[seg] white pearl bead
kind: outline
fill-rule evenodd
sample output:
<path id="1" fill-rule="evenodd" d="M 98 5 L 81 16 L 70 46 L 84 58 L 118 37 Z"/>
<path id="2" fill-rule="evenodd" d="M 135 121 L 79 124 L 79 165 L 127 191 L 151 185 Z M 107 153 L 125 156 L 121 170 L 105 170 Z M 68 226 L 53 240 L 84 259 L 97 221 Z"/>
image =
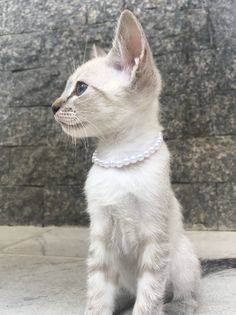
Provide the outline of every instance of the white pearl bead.
<path id="1" fill-rule="evenodd" d="M 116 167 L 121 168 L 123 166 L 121 161 L 117 161 L 116 163 Z"/>
<path id="2" fill-rule="evenodd" d="M 100 166 L 104 166 L 104 161 L 103 160 L 99 160 L 98 163 Z"/>
<path id="3" fill-rule="evenodd" d="M 137 158 L 138 156 L 138 161 L 140 161 L 144 160 L 144 156 L 142 154 L 138 154 Z"/>
<path id="4" fill-rule="evenodd" d="M 115 167 L 115 162 L 114 161 L 110 161 L 110 165 L 111 167 Z"/>
<path id="5" fill-rule="evenodd" d="M 155 150 L 153 146 L 151 146 L 149 150 L 149 151 L 151 154 L 155 152 Z"/>
<path id="6" fill-rule="evenodd" d="M 135 156 L 131 156 L 130 158 L 130 162 L 133 164 L 137 162 L 137 160 Z"/>
<path id="7" fill-rule="evenodd" d="M 124 165 L 129 165 L 130 162 L 128 158 L 124 158 L 122 162 Z"/>
<path id="8" fill-rule="evenodd" d="M 144 157 L 149 157 L 150 155 L 148 150 L 145 150 L 144 153 Z"/>
<path id="9" fill-rule="evenodd" d="M 109 161 L 105 161 L 104 164 L 105 169 L 106 168 L 110 167 L 110 162 Z"/>

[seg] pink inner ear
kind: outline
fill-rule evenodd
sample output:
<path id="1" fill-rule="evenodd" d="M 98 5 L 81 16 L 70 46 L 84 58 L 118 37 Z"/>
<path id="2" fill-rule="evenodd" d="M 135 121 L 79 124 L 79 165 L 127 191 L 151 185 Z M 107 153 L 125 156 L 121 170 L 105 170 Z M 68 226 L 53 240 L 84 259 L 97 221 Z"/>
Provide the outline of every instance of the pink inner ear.
<path id="1" fill-rule="evenodd" d="M 126 66 L 131 67 L 133 67 L 135 63 L 135 59 L 140 57 L 142 53 L 142 40 L 140 32 L 137 25 L 134 21 L 129 21 L 128 25 L 122 29 L 124 35 L 122 37 L 121 48 L 123 55 L 123 60 Z"/>
<path id="2" fill-rule="evenodd" d="M 117 70 L 120 66 L 121 69 L 125 68 L 132 69 L 135 64 L 137 64 L 138 59 L 140 58 L 143 52 L 144 48 L 144 36 L 140 26 L 137 21 L 133 14 L 129 12 L 130 13 L 124 12 L 126 13 L 122 14 L 119 22 L 113 47 L 113 53 L 115 54 L 114 58 L 117 62 L 114 63 Z M 118 63 L 118 67 L 117 64 Z"/>

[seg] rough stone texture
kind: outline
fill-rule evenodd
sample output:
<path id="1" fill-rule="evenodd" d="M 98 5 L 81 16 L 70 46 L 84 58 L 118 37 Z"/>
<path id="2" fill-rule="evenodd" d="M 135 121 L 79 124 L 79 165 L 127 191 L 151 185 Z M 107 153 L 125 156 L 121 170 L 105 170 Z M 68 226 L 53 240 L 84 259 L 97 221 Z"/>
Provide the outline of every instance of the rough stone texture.
<path id="1" fill-rule="evenodd" d="M 8 183 L 9 167 L 9 148 L 3 147 L 2 149 L 1 147 L 0 162 L 0 167 L 1 171 L 0 176 L 0 184 L 3 185 Z"/>
<path id="2" fill-rule="evenodd" d="M 83 191 L 83 183 L 79 186 L 49 186 L 45 191 L 44 198 L 45 202 L 44 225 L 52 225 L 56 223 L 61 225 L 65 224 L 65 217 L 67 224 L 86 224 L 88 221 L 88 216 L 84 206 L 85 202 L 85 197 Z M 82 178 L 84 179 L 84 175 Z"/>
<path id="3" fill-rule="evenodd" d="M 217 199 L 219 215 L 219 229 L 223 230 L 228 229 L 235 229 L 236 221 L 236 184 L 234 183 L 218 183 L 217 186 Z"/>
<path id="4" fill-rule="evenodd" d="M 47 137 L 46 122 L 48 114 L 48 108 L 41 107 L 28 109 L 24 107 L 15 109 L 10 107 L 6 108 L 0 109 L 0 116 L 1 132 L 0 145 L 6 146 L 35 145 L 44 145 L 47 141 Z"/>
<path id="5" fill-rule="evenodd" d="M 172 153 L 173 175 L 173 181 L 180 183 L 199 183 L 210 182 L 208 183 L 227 182 L 233 182 L 236 177 L 236 149 L 235 145 L 236 141 L 236 136 L 231 136 L 223 137 L 219 137 L 180 139 L 172 140 L 168 141 L 169 147 Z"/>
<path id="6" fill-rule="evenodd" d="M 39 187 L 13 186 L 15 187 L 1 186 L 0 189 L 0 210 L 1 224 L 23 224 L 21 225 L 30 224 L 37 224 L 42 223 L 44 213 L 43 188 Z"/>
<path id="7" fill-rule="evenodd" d="M 218 229 L 218 216 L 219 218 L 218 209 L 218 205 L 216 199 L 216 185 L 208 183 L 193 183 L 189 184 L 174 184 L 174 189 L 176 193 L 177 197 L 183 206 L 183 214 L 185 219 L 186 227 L 196 229 L 210 229 L 214 230 Z"/>
<path id="8" fill-rule="evenodd" d="M 174 188 L 182 204 L 186 224 L 189 228 L 230 230 L 236 228 L 235 182 L 236 174 L 236 23 L 236 7 L 232 0 L 121 0 L 117 1 L 105 0 L 69 1 L 13 0 L 1 0 L 0 5 L 0 167 L 0 224 L 84 224 L 89 221 L 85 211 L 86 206 L 83 189 L 86 174 L 91 164 L 90 160 L 94 142 L 90 140 L 87 151 L 80 142 L 74 147 L 69 139 L 55 122 L 48 105 L 61 93 L 68 76 L 78 64 L 89 58 L 92 43 L 98 43 L 108 50 L 111 44 L 117 17 L 124 8 L 129 8 L 137 15 L 144 27 L 163 79 L 163 90 L 161 98 L 162 113 L 161 117 L 165 130 L 165 137 L 173 154 L 172 167 Z"/>

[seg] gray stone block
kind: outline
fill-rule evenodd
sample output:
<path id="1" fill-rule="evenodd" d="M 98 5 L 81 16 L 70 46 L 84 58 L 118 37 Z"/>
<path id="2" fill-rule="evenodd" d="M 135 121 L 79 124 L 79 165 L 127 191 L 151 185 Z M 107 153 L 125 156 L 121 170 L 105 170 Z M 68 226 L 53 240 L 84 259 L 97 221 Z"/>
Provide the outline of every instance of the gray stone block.
<path id="1" fill-rule="evenodd" d="M 87 23 L 90 24 L 98 24 L 113 20 L 115 22 L 118 15 L 122 10 L 124 1 L 120 0 L 115 1 L 95 0 L 88 0 L 87 2 L 86 0 L 87 10 Z"/>
<path id="2" fill-rule="evenodd" d="M 41 225 L 43 221 L 43 189 L 39 187 L 6 187 L 0 186 L 0 224 L 14 225 L 19 224 L 23 225 L 32 224 Z"/>
<path id="3" fill-rule="evenodd" d="M 234 230 L 236 225 L 236 184 L 235 182 L 233 183 L 218 183 L 217 186 L 217 206 L 219 215 L 218 219 L 219 227 L 220 230 Z"/>
<path id="4" fill-rule="evenodd" d="M 235 27 L 236 23 L 235 13 L 233 9 L 233 0 L 222 1 L 216 0 L 218 1 L 209 1 L 209 18 L 212 35 L 214 41 L 214 45 L 218 48 L 223 48 L 228 47 L 236 49 L 236 31 Z"/>
<path id="5" fill-rule="evenodd" d="M 179 95 L 163 95 L 161 98 L 161 121 L 163 125 L 165 138 L 170 139 L 178 138 L 184 136 L 186 133 L 186 121 L 185 117 L 186 113 L 189 109 L 191 100 L 191 96 L 184 95 L 183 93 Z"/>
<path id="6" fill-rule="evenodd" d="M 1 225 L 8 224 L 9 224 L 8 215 L 8 210 L 6 206 L 6 188 L 2 186 L 0 186 L 0 223 Z"/>
<path id="7" fill-rule="evenodd" d="M 190 136 L 194 137 L 214 135 L 236 135 L 236 98 L 233 92 L 228 92 L 226 95 L 222 94 L 213 94 L 207 95 L 207 93 L 198 91 L 198 93 L 186 95 L 187 94 L 173 95 L 162 95 L 161 102 L 161 112 L 162 122 L 165 129 L 165 135 L 167 139 L 180 138 L 178 137 Z"/>
<path id="8" fill-rule="evenodd" d="M 19 33 L 30 33 L 44 30 L 70 27 L 72 25 L 76 25 L 78 28 L 86 22 L 86 1 L 71 0 L 69 3 L 65 0 L 61 0 L 59 4 L 57 0 L 43 1 L 38 0 L 30 1 L 19 0 L 17 1 L 1 1 L 0 20 L 1 20 L 0 27 L 0 34 Z"/>
<path id="9" fill-rule="evenodd" d="M 218 82 L 217 89 L 218 89 L 222 91 L 226 93 L 225 94 L 236 90 L 236 49 L 228 48 L 223 48 L 225 49 L 221 49 L 217 50 L 216 57 L 217 77 L 215 78 Z"/>
<path id="10" fill-rule="evenodd" d="M 9 169 L 9 148 L 4 147 L 0 147 L 0 185 L 4 185 L 8 183 Z"/>
<path id="11" fill-rule="evenodd" d="M 0 111 L 5 109 L 8 108 L 9 100 L 11 98 L 12 92 L 12 75 L 10 72 L 0 71 Z"/>
<path id="12" fill-rule="evenodd" d="M 167 141 L 172 154 L 173 182 L 182 183 L 210 182 L 208 183 L 220 182 L 235 181 L 236 175 L 236 154 L 235 137 L 229 136 L 225 137 L 197 138 L 187 139 L 182 139 Z"/>
<path id="13" fill-rule="evenodd" d="M 79 143 L 76 147 L 71 144 L 60 146 L 51 147 L 49 146 L 41 146 L 17 147 L 11 148 L 10 155 L 10 164 L 9 181 L 11 185 L 44 185 L 48 184 L 67 185 L 83 185 L 88 171 L 91 164 L 91 152 L 86 152 L 81 143 Z"/>
<path id="14" fill-rule="evenodd" d="M 158 13 L 156 14 L 160 14 L 160 12 L 163 14 L 171 12 L 181 11 L 186 8 L 187 8 L 188 4 L 188 0 L 174 0 L 176 1 L 168 0 L 163 0 L 159 1 L 155 0 L 125 0 L 124 3 L 124 7 L 131 10 L 136 14 L 140 14 L 140 16 L 142 12 L 144 17 L 145 14 L 146 16 L 146 12 L 150 12 L 153 11 Z"/>
<path id="15" fill-rule="evenodd" d="M 204 8 L 208 8 L 209 4 L 209 0 L 189 0 L 186 6 L 186 8 L 195 9 Z"/>
<path id="16" fill-rule="evenodd" d="M 217 229 L 218 225 L 218 213 L 216 197 L 216 185 L 209 183 L 197 183 L 195 184 L 176 184 L 173 186 L 177 196 L 182 206 L 184 218 L 184 222 L 187 228 L 198 229 Z"/>
<path id="17" fill-rule="evenodd" d="M 187 13 L 187 22 L 188 34 L 185 38 L 185 52 L 188 53 L 188 50 L 197 50 L 208 49 L 212 47 L 211 34 L 209 33 L 208 18 L 208 12 L 204 9 L 196 9 L 194 10 L 188 10 Z"/>
<path id="18" fill-rule="evenodd" d="M 47 225 L 58 224 L 56 225 L 70 224 L 74 225 L 79 224 L 88 224 L 89 219 L 86 210 L 85 212 L 86 206 L 85 197 L 83 191 L 83 186 L 54 186 L 52 185 L 45 189 L 44 196 L 44 204 L 45 208 L 43 225 Z"/>
<path id="19" fill-rule="evenodd" d="M 216 135 L 219 134 L 223 135 L 226 134 L 230 134 L 235 135 L 236 133 L 236 96 L 233 92 L 229 92 L 225 95 L 214 95 L 212 101 L 212 111 L 214 115 L 213 118 L 214 132 Z"/>
<path id="20" fill-rule="evenodd" d="M 68 75 L 72 73 L 78 65 L 82 63 L 89 58 L 89 53 L 92 43 L 97 42 L 101 43 L 106 47 L 111 45 L 111 43 L 114 31 L 114 22 L 109 21 L 98 25 L 84 26 L 83 24 L 81 27 L 73 26 L 63 29 L 48 30 L 44 32 L 30 33 L 22 33 L 14 35 L 0 36 L 0 43 L 3 48 L 0 53 L 0 70 L 18 72 L 30 69 L 51 69 L 52 76 L 59 71 L 64 75 L 63 81 L 67 80 Z"/>
<path id="21" fill-rule="evenodd" d="M 0 69 L 5 71 L 10 70 L 19 70 L 29 68 L 36 68 L 40 67 L 44 64 L 43 59 L 44 55 L 42 50 L 44 45 L 43 37 L 38 33 L 31 33 L 29 34 L 25 33 L 20 34 L 0 36 L 0 41 L 1 48 L 0 55 Z"/>
<path id="22" fill-rule="evenodd" d="M 7 102 L 8 106 L 13 107 L 42 106 L 50 105 L 60 94 L 63 90 L 66 78 L 63 72 L 63 75 L 61 75 L 60 69 L 43 69 L 31 69 L 14 73 L 13 72 L 11 80 L 12 88 L 10 95 Z"/>
<path id="23" fill-rule="evenodd" d="M 204 92 L 198 91 L 198 94 L 193 94 L 188 98 L 188 102 L 186 106 L 185 116 L 186 126 L 186 135 L 194 137 L 205 136 L 213 135 L 215 133 L 214 122 L 215 115 L 214 110 L 212 104 L 212 97 L 207 95 L 208 94 Z"/>
<path id="24" fill-rule="evenodd" d="M 44 39 L 43 51 L 44 65 L 51 67 L 55 69 L 59 69 L 64 75 L 64 80 L 67 80 L 67 77 L 77 68 L 78 64 L 83 63 L 83 54 L 85 49 L 86 43 L 86 27 L 82 26 L 80 27 L 76 26 L 72 26 L 65 29 L 58 29 L 46 32 L 40 36 Z"/>
<path id="25" fill-rule="evenodd" d="M 9 181 L 10 185 L 26 185 L 41 186 L 45 184 L 48 176 L 47 171 L 47 158 L 48 152 L 47 147 L 33 146 L 24 147 L 18 146 L 20 147 L 14 147 L 10 149 L 10 160 Z"/>
<path id="26" fill-rule="evenodd" d="M 80 140 L 76 146 L 70 143 L 64 146 L 48 147 L 45 153 L 45 160 L 47 172 L 45 176 L 45 181 L 48 183 L 60 185 L 78 185 L 83 186 L 86 178 L 87 173 L 91 165 L 91 150 L 86 151 L 83 144 Z"/>
<path id="27" fill-rule="evenodd" d="M 0 145 L 41 145 L 47 143 L 47 138 L 46 121 L 49 110 L 49 108 L 45 108 L 41 107 L 39 108 L 33 107 L 17 109 L 18 108 L 5 108 L 5 106 L 2 108 L 0 108 L 0 123 L 2 127 L 0 131 Z"/>
<path id="28" fill-rule="evenodd" d="M 189 69 L 189 76 L 192 80 L 201 79 L 206 76 L 213 75 L 217 72 L 216 71 L 217 67 L 216 68 L 217 63 L 216 56 L 216 52 L 212 49 L 204 49 L 202 50 L 189 52 L 189 61 L 188 65 Z"/>
<path id="29" fill-rule="evenodd" d="M 186 55 L 180 52 L 178 53 L 173 53 L 160 56 L 156 58 L 157 66 L 162 74 L 163 84 L 163 93 L 168 95 L 185 94 L 187 85 L 189 84 L 189 80 L 187 62 Z"/>

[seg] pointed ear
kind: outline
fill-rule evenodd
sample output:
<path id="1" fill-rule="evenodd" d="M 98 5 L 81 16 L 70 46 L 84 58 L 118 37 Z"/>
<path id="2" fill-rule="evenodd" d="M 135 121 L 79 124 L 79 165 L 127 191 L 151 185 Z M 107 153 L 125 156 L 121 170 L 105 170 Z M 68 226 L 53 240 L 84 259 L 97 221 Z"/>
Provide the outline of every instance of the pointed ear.
<path id="1" fill-rule="evenodd" d="M 124 70 L 124 69 L 129 71 L 132 78 L 137 76 L 138 70 L 142 71 L 146 71 L 148 65 L 153 71 L 154 63 L 153 58 L 151 53 L 150 48 L 143 30 L 142 26 L 132 12 L 128 10 L 124 10 L 119 19 L 114 40 L 112 49 L 109 53 L 109 58 L 112 65 L 118 69 Z"/>
<path id="2" fill-rule="evenodd" d="M 93 44 L 93 55 L 96 59 L 98 57 L 102 57 L 106 56 L 106 54 L 105 50 L 95 44 Z"/>

